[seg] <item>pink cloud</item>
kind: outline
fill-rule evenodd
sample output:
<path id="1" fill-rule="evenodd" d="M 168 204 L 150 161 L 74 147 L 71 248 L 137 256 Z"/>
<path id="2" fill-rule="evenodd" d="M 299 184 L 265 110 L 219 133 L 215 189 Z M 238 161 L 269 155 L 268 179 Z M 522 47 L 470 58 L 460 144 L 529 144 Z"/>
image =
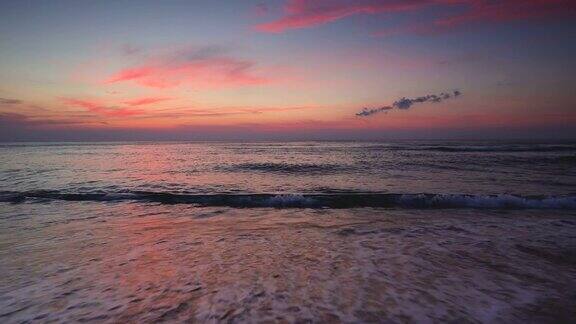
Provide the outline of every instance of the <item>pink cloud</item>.
<path id="1" fill-rule="evenodd" d="M 81 107 L 86 109 L 91 112 L 101 115 L 109 117 L 124 117 L 138 115 L 143 113 L 143 110 L 138 110 L 126 108 L 118 108 L 106 106 L 98 102 L 90 100 L 79 99 L 69 98 L 61 98 L 61 101 L 71 106 Z"/>
<path id="2" fill-rule="evenodd" d="M 151 104 L 160 102 L 168 100 L 170 100 L 170 98 L 162 97 L 146 97 L 144 98 L 140 98 L 128 100 L 123 102 L 125 104 L 131 106 L 138 106 Z"/>
<path id="3" fill-rule="evenodd" d="M 378 32 L 383 35 L 392 34 L 404 31 L 413 31 L 421 33 L 428 31 L 432 32 L 453 27 L 470 22 L 488 22 L 503 21 L 572 14 L 576 14 L 576 3 L 572 0 L 504 0 L 498 1 L 486 0 L 348 0 L 288 0 L 284 8 L 284 15 L 276 21 L 257 25 L 256 29 L 263 32 L 277 33 L 292 29 L 305 28 L 321 25 L 345 18 L 353 15 L 364 14 L 381 14 L 385 13 L 417 11 L 432 6 L 440 6 L 454 8 L 464 7 L 464 12 L 445 18 L 435 19 L 425 29 L 422 23 L 412 26 L 397 28 L 387 31 Z"/>
<path id="4" fill-rule="evenodd" d="M 268 23 L 257 25 L 256 27 L 259 31 L 276 33 L 291 29 L 305 28 L 324 24 L 357 14 L 374 14 L 378 13 L 411 10 L 420 8 L 434 2 L 429 0 L 393 0 L 389 1 L 373 0 L 360 0 L 354 1 L 332 0 L 289 0 L 284 9 L 285 15 L 278 20 Z"/>
<path id="5" fill-rule="evenodd" d="M 167 88 L 185 85 L 200 88 L 214 88 L 246 86 L 264 84 L 271 82 L 269 78 L 259 76 L 255 71 L 255 64 L 249 61 L 235 58 L 225 55 L 226 50 L 218 47 L 207 47 L 198 49 L 184 50 L 147 60 L 138 65 L 120 70 L 104 81 L 109 84 L 124 82 L 132 82 L 144 87 L 159 88 Z"/>

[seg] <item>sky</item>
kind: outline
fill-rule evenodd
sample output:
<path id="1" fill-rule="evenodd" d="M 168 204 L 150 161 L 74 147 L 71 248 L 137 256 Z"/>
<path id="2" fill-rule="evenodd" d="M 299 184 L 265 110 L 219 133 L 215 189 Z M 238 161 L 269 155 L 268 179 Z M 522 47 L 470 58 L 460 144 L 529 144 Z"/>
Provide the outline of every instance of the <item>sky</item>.
<path id="1" fill-rule="evenodd" d="M 215 140 L 373 140 L 402 139 L 576 139 L 576 37 L 576 3 L 572 0 L 299 0 L 162 0 L 69 1 L 57 0 L 0 1 L 0 141 Z"/>

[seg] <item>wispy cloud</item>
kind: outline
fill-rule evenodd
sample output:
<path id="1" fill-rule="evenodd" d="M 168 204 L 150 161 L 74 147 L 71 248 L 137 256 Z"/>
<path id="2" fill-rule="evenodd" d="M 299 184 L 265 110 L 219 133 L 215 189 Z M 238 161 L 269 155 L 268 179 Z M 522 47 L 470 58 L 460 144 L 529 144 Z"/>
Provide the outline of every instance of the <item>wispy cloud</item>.
<path id="1" fill-rule="evenodd" d="M 139 108 L 143 106 L 172 99 L 165 97 L 145 97 L 134 99 L 121 101 L 117 103 L 91 98 L 87 99 L 73 98 L 59 98 L 60 101 L 69 106 L 82 108 L 98 116 L 109 117 L 125 117 L 131 120 L 152 119 L 173 119 L 197 117 L 218 117 L 240 115 L 255 115 L 312 109 L 312 106 L 279 107 L 254 107 L 232 106 L 215 107 L 211 108 L 203 107 L 179 106 L 157 107 L 154 109 Z"/>
<path id="2" fill-rule="evenodd" d="M 138 116 L 138 118 L 178 118 L 201 117 L 219 117 L 241 115 L 255 115 L 268 114 L 290 111 L 298 111 L 316 108 L 311 106 L 297 106 L 295 107 L 229 107 L 207 108 L 185 107 L 167 108 L 156 110 L 144 115 Z"/>
<path id="3" fill-rule="evenodd" d="M 443 92 L 437 95 L 435 94 L 427 95 L 414 98 L 408 98 L 404 97 L 397 100 L 392 105 L 375 108 L 364 108 L 359 112 L 356 113 L 356 116 L 361 117 L 366 117 L 371 116 L 375 114 L 383 112 L 385 113 L 391 110 L 396 109 L 406 110 L 411 108 L 414 104 L 430 102 L 433 103 L 438 103 L 444 100 L 457 97 L 463 94 L 458 90 L 448 93 Z"/>
<path id="4" fill-rule="evenodd" d="M 89 111 L 103 116 L 112 117 L 125 117 L 137 115 L 145 113 L 143 111 L 138 109 L 122 108 L 123 107 L 106 106 L 99 102 L 91 100 L 70 98 L 61 98 L 61 101 L 68 105 L 73 106 L 84 108 Z"/>
<path id="5" fill-rule="evenodd" d="M 255 5 L 253 10 L 255 15 L 258 16 L 262 16 L 267 15 L 270 11 L 270 7 L 265 3 L 261 2 Z"/>
<path id="6" fill-rule="evenodd" d="M 466 0 L 453 1 L 459 3 L 466 4 L 468 8 L 464 13 L 436 20 L 435 25 L 439 26 L 450 27 L 457 26 L 465 23 L 485 21 L 486 22 L 495 22 L 534 18 L 552 16 L 564 16 L 568 17 L 576 14 L 576 2 L 569 0 L 505 0 L 501 1 L 485 0 Z"/>
<path id="7" fill-rule="evenodd" d="M 0 112 L 0 142 L 7 141 L 30 141 L 79 140 L 81 132 L 85 134 L 83 140 L 90 140 L 98 129 L 107 126 L 105 122 L 94 120 L 87 118 L 78 118 L 74 116 L 69 116 L 47 115 L 41 116 L 16 113 L 6 113 Z M 109 129 L 100 132 L 106 135 L 111 134 Z M 116 138 L 110 135 L 108 140 L 113 140 Z"/>
<path id="8" fill-rule="evenodd" d="M 0 104 L 7 105 L 17 105 L 23 103 L 23 101 L 16 99 L 14 99 L 0 98 Z"/>
<path id="9" fill-rule="evenodd" d="M 125 43 L 127 44 L 123 44 L 119 47 L 120 53 L 124 55 L 125 56 L 133 56 L 138 54 L 142 54 L 144 52 L 143 48 L 140 47 L 133 44 L 131 44 Z"/>
<path id="10" fill-rule="evenodd" d="M 425 25 L 420 22 L 414 25 L 377 32 L 376 34 L 383 35 L 394 34 L 406 31 L 412 31 L 420 33 L 441 31 L 471 22 L 497 22 L 551 16 L 572 16 L 576 14 L 576 3 L 572 0 L 505 0 L 499 1 L 485 0 L 350 0 L 288 0 L 285 5 L 283 16 L 274 21 L 258 25 L 256 29 L 263 32 L 279 33 L 287 30 L 312 27 L 325 24 L 351 16 L 361 14 L 373 15 L 395 12 L 410 12 L 422 10 L 428 7 L 437 6 L 444 8 L 457 9 L 463 7 L 464 11 L 447 17 L 435 19 Z"/>
<path id="11" fill-rule="evenodd" d="M 236 58 L 231 56 L 228 49 L 220 46 L 211 46 L 207 47 L 181 49 L 166 54 L 144 59 L 141 63 L 134 66 L 122 69 L 106 79 L 105 83 L 110 84 L 130 82 L 146 87 L 155 88 L 169 88 L 184 85 L 199 88 L 215 88 L 257 85 L 271 82 L 270 78 L 259 75 L 256 70 L 256 64 L 248 60 Z"/>
<path id="12" fill-rule="evenodd" d="M 345 1 L 337 0 L 288 0 L 284 8 L 284 16 L 275 21 L 258 25 L 256 27 L 258 31 L 277 33 L 292 29 L 306 28 L 320 25 L 335 21 L 346 17 L 358 14 L 371 14 L 407 10 L 415 7 L 419 7 L 431 1 L 419 0 L 394 0 L 390 1 L 368 0 Z"/>
<path id="13" fill-rule="evenodd" d="M 152 104 L 169 100 L 172 98 L 162 97 L 146 97 L 144 98 L 140 98 L 128 100 L 123 102 L 125 104 L 131 106 L 139 106 Z"/>

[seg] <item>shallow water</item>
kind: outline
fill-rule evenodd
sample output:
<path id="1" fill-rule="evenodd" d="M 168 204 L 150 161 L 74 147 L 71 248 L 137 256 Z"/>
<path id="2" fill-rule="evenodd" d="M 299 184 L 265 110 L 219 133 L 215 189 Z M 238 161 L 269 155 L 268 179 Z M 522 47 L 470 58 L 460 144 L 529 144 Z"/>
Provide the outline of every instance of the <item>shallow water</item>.
<path id="1" fill-rule="evenodd" d="M 65 322 L 88 321 L 130 322 L 179 321 L 297 321 L 301 320 L 355 322 L 373 321 L 414 322 L 432 321 L 545 322 L 573 319 L 576 302 L 576 212 L 507 211 L 443 210 L 337 209 L 269 209 L 200 208 L 184 205 L 78 202 L 55 202 L 46 204 L 27 204 L 5 206 L 0 228 L 1 245 L 0 318 L 5 324 L 32 320 Z"/>
<path id="2" fill-rule="evenodd" d="M 183 322 L 311 321 L 316 322 L 569 322 L 576 318 L 576 173 L 574 144 L 472 143 L 405 142 L 399 143 L 132 143 L 0 145 L 0 322 Z"/>

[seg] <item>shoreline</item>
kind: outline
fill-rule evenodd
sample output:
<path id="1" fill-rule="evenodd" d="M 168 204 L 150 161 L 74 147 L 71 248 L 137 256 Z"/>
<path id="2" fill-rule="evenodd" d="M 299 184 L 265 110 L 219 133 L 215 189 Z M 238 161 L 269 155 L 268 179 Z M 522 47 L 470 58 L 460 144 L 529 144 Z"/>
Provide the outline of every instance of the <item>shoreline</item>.
<path id="1" fill-rule="evenodd" d="M 0 319 L 7 324 L 27 320 L 56 321 L 143 322 L 192 320 L 202 322 L 236 321 L 393 322 L 454 321 L 467 322 L 562 322 L 575 318 L 576 297 L 572 292 L 576 287 L 576 213 L 567 211 L 392 210 L 367 208 L 342 210 L 201 208 L 139 204 L 58 203 L 41 206 L 29 204 L 30 223 L 45 225 L 16 230 L 3 229 L 2 272 L 7 275 L 0 282 Z"/>

